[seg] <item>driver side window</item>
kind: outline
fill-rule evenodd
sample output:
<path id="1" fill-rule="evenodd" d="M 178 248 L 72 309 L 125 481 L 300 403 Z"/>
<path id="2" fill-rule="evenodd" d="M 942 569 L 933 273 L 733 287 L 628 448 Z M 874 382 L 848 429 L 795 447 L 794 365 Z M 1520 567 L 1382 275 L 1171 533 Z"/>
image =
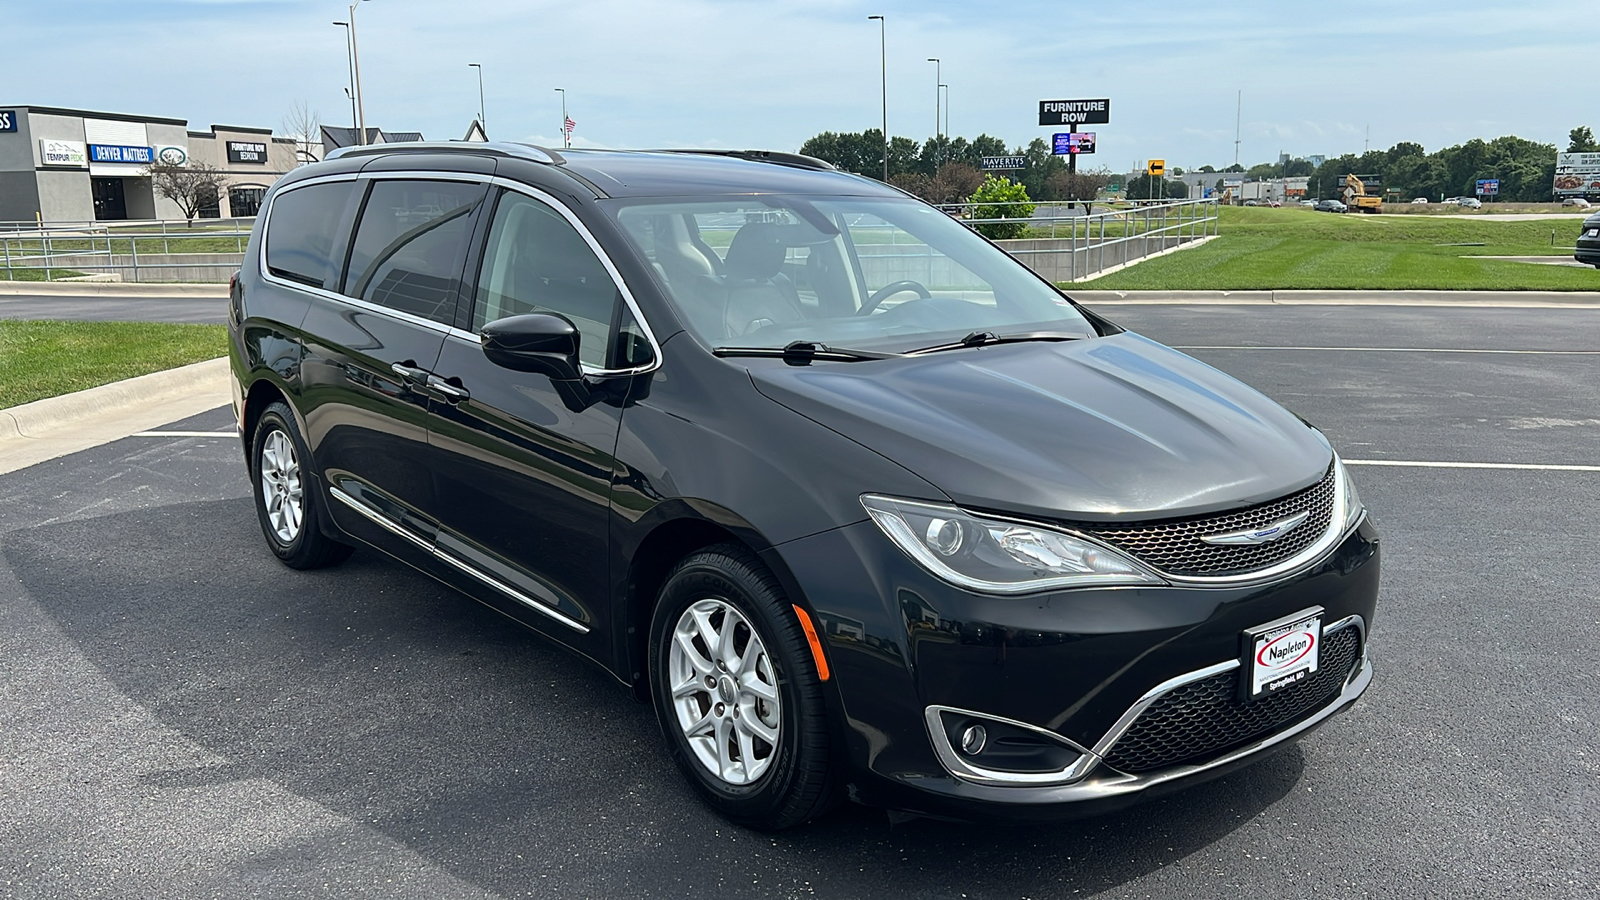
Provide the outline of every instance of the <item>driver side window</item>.
<path id="1" fill-rule="evenodd" d="M 478 280 L 473 315 L 474 331 L 499 318 L 535 312 L 556 312 L 574 323 L 580 332 L 579 360 L 586 366 L 606 369 L 615 313 L 622 299 L 616 283 L 580 233 L 558 212 L 545 203 L 522 194 L 508 191 L 500 199 L 490 228 Z"/>

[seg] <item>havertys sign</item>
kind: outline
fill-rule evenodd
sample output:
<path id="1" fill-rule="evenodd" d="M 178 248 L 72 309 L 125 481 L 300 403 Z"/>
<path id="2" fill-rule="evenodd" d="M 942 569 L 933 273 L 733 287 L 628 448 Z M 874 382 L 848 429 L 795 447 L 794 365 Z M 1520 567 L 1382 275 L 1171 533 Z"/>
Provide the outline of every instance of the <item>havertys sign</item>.
<path id="1" fill-rule="evenodd" d="M 1039 125 L 1044 126 L 1088 124 L 1109 124 L 1109 99 L 1090 99 L 1088 100 L 1047 100 L 1039 102 Z"/>

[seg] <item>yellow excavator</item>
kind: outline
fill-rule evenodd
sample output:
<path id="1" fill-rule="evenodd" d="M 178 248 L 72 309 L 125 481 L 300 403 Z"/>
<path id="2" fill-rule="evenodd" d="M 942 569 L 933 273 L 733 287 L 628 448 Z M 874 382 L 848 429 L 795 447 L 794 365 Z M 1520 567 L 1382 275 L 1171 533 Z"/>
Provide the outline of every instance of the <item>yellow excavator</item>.
<path id="1" fill-rule="evenodd" d="M 1344 201 L 1348 207 L 1363 213 L 1381 213 L 1383 205 L 1381 194 L 1367 194 L 1367 183 L 1354 174 L 1348 174 L 1345 179 L 1345 185 L 1342 191 Z M 1374 177 L 1368 176 L 1374 183 L 1378 180 Z"/>

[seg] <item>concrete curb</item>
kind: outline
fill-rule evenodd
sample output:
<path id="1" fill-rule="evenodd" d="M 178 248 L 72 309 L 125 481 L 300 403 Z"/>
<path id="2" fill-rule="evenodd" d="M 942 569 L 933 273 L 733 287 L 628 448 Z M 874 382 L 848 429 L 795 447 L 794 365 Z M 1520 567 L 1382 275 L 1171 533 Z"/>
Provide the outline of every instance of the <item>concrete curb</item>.
<path id="1" fill-rule="evenodd" d="M 1089 305 L 1146 304 L 1175 305 L 1365 305 L 1541 308 L 1600 308 L 1600 292 L 1502 291 L 1340 291 L 1320 290 L 1202 291 L 1107 291 L 1075 290 L 1068 288 L 1067 292 L 1072 298 Z"/>
<path id="2" fill-rule="evenodd" d="M 133 298 L 151 297 L 168 298 L 227 298 L 228 284 L 136 284 L 113 282 L 0 282 L 0 296 L 51 296 Z"/>
<path id="3" fill-rule="evenodd" d="M 219 358 L 137 377 L 81 391 L 0 410 L 0 474 L 99 445 L 222 406 L 231 401 L 228 359 Z"/>

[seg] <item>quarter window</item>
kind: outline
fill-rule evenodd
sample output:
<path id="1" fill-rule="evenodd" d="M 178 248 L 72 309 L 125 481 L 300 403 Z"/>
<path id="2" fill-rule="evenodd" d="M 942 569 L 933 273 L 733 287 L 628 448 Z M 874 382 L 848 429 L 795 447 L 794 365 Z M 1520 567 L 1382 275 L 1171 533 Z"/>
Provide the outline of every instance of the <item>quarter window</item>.
<path id="1" fill-rule="evenodd" d="M 560 313 L 580 329 L 580 362 L 596 368 L 605 368 L 614 315 L 621 296 L 614 280 L 579 232 L 565 218 L 545 203 L 518 193 L 506 192 L 498 205 L 490 231 L 478 283 L 473 318 L 474 330 L 496 319 L 539 311 Z M 630 343 L 628 353 L 637 353 Z"/>
<path id="2" fill-rule="evenodd" d="M 281 278 L 318 288 L 328 287 L 337 276 L 336 248 L 342 251 L 339 229 L 354 188 L 354 181 L 339 181 L 286 190 L 275 197 L 272 204 L 266 242 L 266 259 L 269 272 Z"/>
<path id="3" fill-rule="evenodd" d="M 382 180 L 372 184 L 351 251 L 344 294 L 445 324 L 452 323 L 468 239 L 472 229 L 472 215 L 486 191 L 482 185 L 462 182 Z"/>

